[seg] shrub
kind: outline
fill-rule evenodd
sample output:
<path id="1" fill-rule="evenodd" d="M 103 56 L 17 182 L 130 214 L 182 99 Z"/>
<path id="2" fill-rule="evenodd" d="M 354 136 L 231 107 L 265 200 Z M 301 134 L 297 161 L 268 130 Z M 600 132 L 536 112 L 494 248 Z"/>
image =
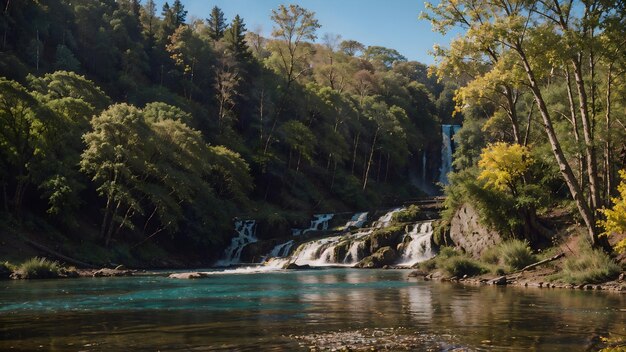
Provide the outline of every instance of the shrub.
<path id="1" fill-rule="evenodd" d="M 34 257 L 21 264 L 16 271 L 19 277 L 23 279 L 36 279 L 55 278 L 60 276 L 62 268 L 58 262 L 48 260 L 45 258 Z"/>
<path id="2" fill-rule="evenodd" d="M 8 262 L 0 262 L 0 279 L 8 279 L 13 271 L 15 271 L 15 267 Z"/>
<path id="3" fill-rule="evenodd" d="M 575 284 L 600 283 L 614 278 L 618 275 L 621 269 L 618 264 L 613 261 L 607 254 L 600 250 L 585 249 L 581 251 L 578 256 L 565 258 L 563 270 L 559 278 L 568 283 Z"/>
<path id="4" fill-rule="evenodd" d="M 395 222 L 405 223 L 418 221 L 421 209 L 416 205 L 411 205 L 407 208 L 397 212 L 392 215 L 392 221 Z"/>
<path id="5" fill-rule="evenodd" d="M 499 253 L 503 264 L 514 270 L 518 270 L 523 268 L 528 265 L 536 262 L 536 256 L 532 252 L 529 246 L 528 242 L 515 239 L 500 243 L 499 246 Z"/>
<path id="6" fill-rule="evenodd" d="M 463 256 L 456 256 L 446 260 L 442 268 L 446 272 L 451 276 L 462 277 L 466 275 L 469 276 L 474 276 L 482 274 L 489 271 L 476 261 L 470 258 Z"/>

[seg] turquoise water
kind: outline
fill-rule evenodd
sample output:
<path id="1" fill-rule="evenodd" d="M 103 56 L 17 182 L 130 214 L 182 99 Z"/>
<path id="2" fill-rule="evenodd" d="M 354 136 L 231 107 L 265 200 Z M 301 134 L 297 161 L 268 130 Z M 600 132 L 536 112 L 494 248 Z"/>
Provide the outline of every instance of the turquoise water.
<path id="1" fill-rule="evenodd" d="M 359 346 L 370 344 L 398 349 L 410 341 L 412 350 L 448 350 L 460 347 L 472 350 L 515 350 L 572 351 L 592 349 L 599 336 L 626 335 L 625 295 L 596 292 L 545 289 L 459 286 L 453 284 L 407 280 L 408 271 L 388 270 L 325 269 L 306 271 L 216 275 L 200 280 L 179 280 L 156 276 L 142 277 L 0 282 L 0 350 L 107 351 L 142 350 L 148 351 L 261 350 L 309 350 L 309 346 L 332 347 L 339 342 Z"/>

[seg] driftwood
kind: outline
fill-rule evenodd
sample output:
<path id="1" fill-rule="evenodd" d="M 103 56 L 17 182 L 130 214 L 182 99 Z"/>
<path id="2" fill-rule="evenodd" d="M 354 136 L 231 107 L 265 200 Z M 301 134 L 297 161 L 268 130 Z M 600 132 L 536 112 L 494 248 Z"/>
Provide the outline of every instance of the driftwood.
<path id="1" fill-rule="evenodd" d="M 557 260 L 566 255 L 562 252 L 554 256 L 540 261 L 529 265 L 525 267 L 518 271 L 517 270 L 518 273 L 526 271 L 534 268 L 547 263 Z"/>
<path id="2" fill-rule="evenodd" d="M 39 250 L 44 252 L 51 256 L 56 257 L 56 258 L 71 264 L 77 265 L 84 268 L 95 268 L 95 266 L 64 255 L 49 248 L 45 246 L 31 240 L 27 238 L 22 237 L 23 241 L 34 247 Z"/>

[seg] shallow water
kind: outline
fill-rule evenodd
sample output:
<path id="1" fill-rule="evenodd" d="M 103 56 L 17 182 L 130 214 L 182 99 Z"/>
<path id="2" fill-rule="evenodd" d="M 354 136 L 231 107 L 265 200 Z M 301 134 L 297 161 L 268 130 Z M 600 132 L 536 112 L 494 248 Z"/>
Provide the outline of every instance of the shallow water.
<path id="1" fill-rule="evenodd" d="M 599 336 L 626 335 L 626 312 L 619 310 L 626 307 L 626 295 L 597 292 L 529 288 L 475 287 L 442 283 L 407 280 L 408 271 L 390 270 L 324 269 L 320 270 L 214 275 L 202 280 L 179 280 L 160 277 L 106 278 L 0 282 L 0 350 L 105 351 L 143 350 L 147 351 L 262 350 L 309 350 L 309 346 L 332 348 L 347 344 L 359 347 L 370 345 L 395 350 L 405 347 L 414 350 L 448 350 L 461 347 L 470 350 L 498 350 L 582 351 L 593 347 Z"/>

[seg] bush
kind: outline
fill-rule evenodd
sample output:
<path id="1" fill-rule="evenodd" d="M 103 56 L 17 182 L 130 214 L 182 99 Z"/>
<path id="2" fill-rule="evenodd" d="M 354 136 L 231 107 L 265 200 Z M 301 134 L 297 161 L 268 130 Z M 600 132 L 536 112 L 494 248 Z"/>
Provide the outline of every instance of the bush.
<path id="1" fill-rule="evenodd" d="M 503 265 L 507 267 L 511 270 L 519 270 L 530 264 L 534 263 L 538 260 L 530 248 L 528 242 L 515 239 L 513 240 L 508 240 L 488 249 L 482 254 L 481 259 L 483 262 L 494 265 Z"/>
<path id="2" fill-rule="evenodd" d="M 532 252 L 529 246 L 528 242 L 519 240 L 512 240 L 501 243 L 498 247 L 501 259 L 503 264 L 514 270 L 518 270 L 537 261 L 536 256 Z"/>
<path id="3" fill-rule="evenodd" d="M 476 261 L 470 258 L 463 256 L 457 256 L 448 259 L 441 268 L 451 276 L 461 277 L 468 276 L 474 276 L 482 274 L 489 271 Z"/>
<path id="4" fill-rule="evenodd" d="M 34 257 L 21 264 L 16 271 L 16 273 L 20 278 L 25 279 L 36 279 L 55 278 L 61 276 L 62 266 L 57 262 L 48 260 L 45 258 Z"/>
<path id="5" fill-rule="evenodd" d="M 15 267 L 8 262 L 0 262 L 0 279 L 8 279 L 13 271 L 15 271 Z"/>
<path id="6" fill-rule="evenodd" d="M 421 209 L 416 205 L 411 205 L 407 208 L 397 212 L 392 215 L 392 221 L 394 222 L 405 223 L 418 221 Z"/>
<path id="7" fill-rule="evenodd" d="M 613 279 L 620 273 L 621 269 L 618 264 L 613 261 L 607 254 L 600 250 L 587 249 L 580 252 L 578 256 L 572 257 L 568 257 L 564 262 L 563 271 L 558 278 L 568 283 L 575 284 L 582 284 L 601 283 Z"/>

